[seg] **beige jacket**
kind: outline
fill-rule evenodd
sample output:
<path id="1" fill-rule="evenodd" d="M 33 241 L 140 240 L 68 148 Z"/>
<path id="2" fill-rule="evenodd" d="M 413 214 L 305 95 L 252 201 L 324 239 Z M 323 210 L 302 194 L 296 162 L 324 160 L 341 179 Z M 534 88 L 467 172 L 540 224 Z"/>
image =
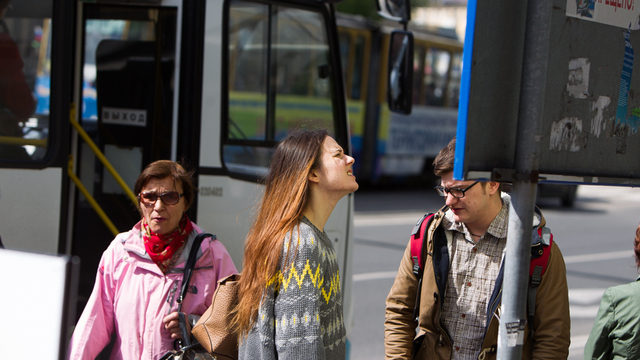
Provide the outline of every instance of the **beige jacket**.
<path id="1" fill-rule="evenodd" d="M 416 335 L 417 322 L 413 319 L 413 312 L 416 296 L 418 281 L 412 270 L 411 250 L 409 243 L 402 259 L 397 276 L 386 301 L 385 338 L 385 351 L 386 359 L 451 359 L 452 343 L 440 320 L 444 295 L 444 286 L 450 263 L 440 263 L 438 253 L 446 253 L 447 242 L 445 230 L 440 226 L 446 207 L 437 212 L 429 228 L 425 244 L 426 252 L 419 310 L 419 331 Z M 570 317 L 565 264 L 559 247 L 553 241 L 546 270 L 537 289 L 535 306 L 534 335 L 529 335 L 529 325 L 525 329 L 522 359 L 567 359 L 570 340 Z M 496 316 L 492 316 L 486 332 L 482 349 L 478 355 L 478 360 L 495 359 L 496 355 L 499 323 Z M 424 340 L 413 358 L 413 341 L 424 334 Z M 502 290 L 493 301 L 497 301 L 495 313 L 499 313 Z M 541 216 L 540 227 L 545 226 L 545 220 Z M 436 243 L 434 250 L 434 238 L 438 239 Z"/>

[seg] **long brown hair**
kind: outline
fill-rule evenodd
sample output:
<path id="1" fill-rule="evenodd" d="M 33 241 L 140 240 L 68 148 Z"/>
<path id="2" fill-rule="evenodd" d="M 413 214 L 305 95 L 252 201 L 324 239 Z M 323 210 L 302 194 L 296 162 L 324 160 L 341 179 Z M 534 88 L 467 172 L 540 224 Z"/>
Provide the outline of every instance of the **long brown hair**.
<path id="1" fill-rule="evenodd" d="M 323 142 L 328 134 L 326 130 L 312 130 L 293 133 L 281 142 L 271 160 L 270 171 L 266 181 L 266 185 L 256 218 L 252 225 L 246 238 L 243 262 L 244 267 L 239 283 L 239 302 L 234 311 L 232 324 L 240 337 L 247 335 L 256 320 L 263 293 L 269 280 L 278 272 L 286 234 L 293 232 L 300 220 L 307 201 L 309 184 L 308 177 L 311 170 L 319 167 Z"/>

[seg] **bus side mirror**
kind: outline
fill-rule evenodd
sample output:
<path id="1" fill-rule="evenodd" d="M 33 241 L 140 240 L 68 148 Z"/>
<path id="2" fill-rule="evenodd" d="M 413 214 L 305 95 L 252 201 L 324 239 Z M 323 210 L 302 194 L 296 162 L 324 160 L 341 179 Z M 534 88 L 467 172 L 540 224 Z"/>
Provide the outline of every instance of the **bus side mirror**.
<path id="1" fill-rule="evenodd" d="M 388 69 L 388 105 L 390 110 L 397 113 L 410 114 L 412 106 L 413 72 L 413 36 L 411 32 L 403 31 L 393 31 L 390 35 L 390 41 Z"/>
<path id="2" fill-rule="evenodd" d="M 377 0 L 376 2 L 378 13 L 382 17 L 405 24 L 410 20 L 410 5 L 409 0 Z"/>

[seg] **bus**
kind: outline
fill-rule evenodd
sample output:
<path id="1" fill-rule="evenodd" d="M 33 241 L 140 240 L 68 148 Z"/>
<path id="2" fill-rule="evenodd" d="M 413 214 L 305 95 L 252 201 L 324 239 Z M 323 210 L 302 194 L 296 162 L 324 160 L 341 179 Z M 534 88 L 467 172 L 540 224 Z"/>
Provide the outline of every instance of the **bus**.
<path id="1" fill-rule="evenodd" d="M 144 166 L 158 159 L 180 160 L 195 171 L 197 190 L 195 201 L 188 211 L 190 218 L 207 231 L 216 234 L 241 270 L 244 241 L 276 143 L 293 130 L 324 127 L 349 154 L 351 147 L 335 11 L 330 1 L 294 0 L 96 0 L 25 0 L 14 2 L 1 19 L 0 40 L 16 49 L 14 61 L 22 65 L 10 82 L 0 81 L 0 239 L 7 249 L 77 257 L 81 260 L 76 312 L 79 317 L 91 292 L 100 256 L 117 233 L 129 230 L 139 219 L 136 195 L 130 190 Z M 341 285 L 346 319 L 351 318 L 351 259 L 353 251 L 353 194 L 339 201 L 324 229 L 334 243 L 341 269 Z M 30 109 L 27 115 L 13 111 L 5 94 L 17 95 L 20 86 L 30 89 L 23 99 Z"/>
<path id="2" fill-rule="evenodd" d="M 431 162 L 442 148 L 456 135 L 458 101 L 460 88 L 463 44 L 453 30 L 411 25 L 409 27 L 414 37 L 412 107 L 411 114 L 407 115 L 390 111 L 387 102 L 387 71 L 390 33 L 394 28 L 387 22 L 376 23 L 361 17 L 339 14 L 337 20 L 342 66 L 345 71 L 345 81 L 352 149 L 355 159 L 354 172 L 359 180 L 375 184 L 387 181 L 401 181 L 432 176 Z"/>

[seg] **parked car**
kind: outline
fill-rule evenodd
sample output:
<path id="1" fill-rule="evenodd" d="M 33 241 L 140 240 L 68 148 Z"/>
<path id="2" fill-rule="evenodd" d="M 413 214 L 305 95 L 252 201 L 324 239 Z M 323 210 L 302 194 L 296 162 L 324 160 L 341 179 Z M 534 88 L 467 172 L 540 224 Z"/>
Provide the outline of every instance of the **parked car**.
<path id="1" fill-rule="evenodd" d="M 563 207 L 572 207 L 575 201 L 578 185 L 557 184 L 549 183 L 539 183 L 537 190 L 537 199 L 555 197 L 560 198 Z"/>

